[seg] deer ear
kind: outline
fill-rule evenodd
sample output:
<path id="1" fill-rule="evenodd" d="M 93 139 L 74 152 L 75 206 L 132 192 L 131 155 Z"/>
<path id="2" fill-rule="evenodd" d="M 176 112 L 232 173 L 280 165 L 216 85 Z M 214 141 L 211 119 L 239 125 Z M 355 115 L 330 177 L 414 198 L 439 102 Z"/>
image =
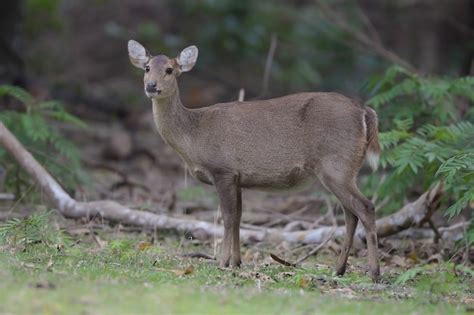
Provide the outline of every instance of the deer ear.
<path id="1" fill-rule="evenodd" d="M 135 66 L 142 69 L 145 69 L 145 66 L 149 60 L 150 60 L 151 56 L 148 52 L 141 44 L 136 41 L 132 40 L 128 40 L 128 52 L 131 63 Z"/>
<path id="2" fill-rule="evenodd" d="M 194 66 L 196 62 L 198 55 L 198 49 L 197 47 L 193 45 L 188 47 L 181 51 L 179 55 L 176 59 L 181 71 L 184 72 L 190 71 Z"/>

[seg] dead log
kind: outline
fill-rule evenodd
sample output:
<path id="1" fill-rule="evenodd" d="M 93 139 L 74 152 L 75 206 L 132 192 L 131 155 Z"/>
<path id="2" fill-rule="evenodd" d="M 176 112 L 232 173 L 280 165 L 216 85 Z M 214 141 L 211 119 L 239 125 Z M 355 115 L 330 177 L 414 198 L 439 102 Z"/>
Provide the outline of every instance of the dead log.
<path id="1" fill-rule="evenodd" d="M 124 225 L 138 226 L 147 229 L 157 230 L 169 229 L 209 238 L 223 236 L 223 226 L 203 221 L 181 218 L 174 218 L 144 211 L 131 209 L 111 200 L 107 200 L 88 202 L 80 202 L 73 199 L 18 141 L 10 131 L 0 122 L 0 143 L 16 160 L 25 172 L 29 174 L 45 193 L 61 214 L 68 218 L 79 218 L 99 216 L 106 220 L 118 222 Z M 397 212 L 389 216 L 377 220 L 377 232 L 380 238 L 391 235 L 414 226 L 418 226 L 427 220 L 435 209 L 442 191 L 442 184 L 437 184 L 419 197 L 416 201 L 409 203 Z M 346 228 L 342 226 L 335 228 L 328 226 L 305 231 L 291 232 L 285 232 L 279 229 L 270 229 L 261 230 L 241 229 L 241 239 L 245 242 L 276 241 L 284 241 L 292 243 L 321 243 L 334 233 L 334 237 L 343 237 Z M 363 229 L 358 229 L 357 236 L 363 237 Z"/>

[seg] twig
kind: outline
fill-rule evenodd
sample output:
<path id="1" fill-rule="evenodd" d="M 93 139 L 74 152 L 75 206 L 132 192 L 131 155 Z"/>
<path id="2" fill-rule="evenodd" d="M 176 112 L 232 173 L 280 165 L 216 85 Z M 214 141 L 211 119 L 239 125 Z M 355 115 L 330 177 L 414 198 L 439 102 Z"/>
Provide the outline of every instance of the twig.
<path id="1" fill-rule="evenodd" d="M 335 233 L 337 227 L 333 227 L 332 231 L 331 232 L 328 236 L 323 242 L 313 249 L 307 254 L 296 261 L 295 264 L 297 265 L 301 263 L 307 259 L 315 254 L 322 248 L 331 240 Z"/>
<path id="2" fill-rule="evenodd" d="M 337 222 L 335 217 L 334 208 L 332 204 L 331 205 L 330 197 L 326 195 L 326 201 L 328 209 L 328 214 L 329 212 L 333 223 L 332 231 L 331 232 L 328 236 L 323 242 L 313 249 L 306 255 L 297 260 L 298 261 L 294 264 L 299 264 L 301 263 L 310 257 L 315 254 L 331 240 L 334 235 L 337 228 Z"/>
<path id="3" fill-rule="evenodd" d="M 186 253 L 182 255 L 183 257 L 192 258 L 199 258 L 211 260 L 216 260 L 216 258 L 207 254 L 199 252 L 192 252 L 190 253 Z"/>
<path id="4" fill-rule="evenodd" d="M 285 266 L 296 267 L 296 265 L 297 264 L 286 261 L 274 254 L 270 253 L 270 257 L 277 262 Z"/>
<path id="5" fill-rule="evenodd" d="M 431 218 L 430 217 L 427 221 L 430 227 L 433 231 L 435 234 L 434 243 L 438 243 L 441 238 L 441 234 L 440 233 L 434 224 Z"/>
<path id="6" fill-rule="evenodd" d="M 274 214 L 279 217 L 265 224 L 264 226 L 269 227 L 271 227 L 278 224 L 287 222 L 291 222 L 292 220 L 309 221 L 308 219 L 298 216 L 299 214 L 303 213 L 308 210 L 309 206 L 305 205 L 299 209 L 289 214 L 285 214 L 265 209 L 263 210 Z"/>
<path id="7" fill-rule="evenodd" d="M 275 52 L 277 47 L 278 40 L 277 35 L 273 32 L 271 39 L 271 41 L 266 60 L 263 79 L 262 82 L 262 89 L 260 95 L 256 98 L 261 98 L 265 97 L 268 91 L 270 77 L 271 69 L 274 57 Z"/>
<path id="8" fill-rule="evenodd" d="M 465 246 L 464 259 L 463 263 L 466 265 L 468 264 L 469 260 L 470 246 L 468 237 L 467 232 L 467 227 L 466 224 L 463 228 L 464 236 Z"/>
<path id="9" fill-rule="evenodd" d="M 239 102 L 243 102 L 245 99 L 245 90 L 246 89 L 242 88 L 239 90 L 238 101 Z"/>
<path id="10" fill-rule="evenodd" d="M 374 25 L 370 19 L 359 5 L 356 5 L 357 11 L 361 19 L 365 24 L 369 32 L 371 37 L 373 40 L 381 45 L 382 41 L 380 36 Z"/>
<path id="11" fill-rule="evenodd" d="M 327 21 L 337 26 L 341 29 L 352 35 L 355 39 L 364 45 L 368 47 L 374 52 L 385 59 L 391 62 L 399 65 L 409 70 L 414 72 L 418 72 L 416 68 L 393 52 L 384 47 L 380 41 L 376 38 L 372 38 L 366 34 L 358 30 L 353 26 L 348 24 L 345 19 L 338 14 L 329 6 L 323 1 L 319 0 L 315 0 L 317 5 L 323 14 Z M 367 16 L 366 18 L 366 24 L 371 23 Z"/>
<path id="12" fill-rule="evenodd" d="M 314 248 L 307 254 L 299 259 L 294 263 L 292 263 L 288 262 L 273 254 L 270 255 L 274 260 L 286 266 L 291 266 L 295 267 L 300 264 L 307 259 L 315 254 L 331 240 L 335 233 L 337 228 L 337 222 L 334 213 L 334 209 L 331 203 L 329 195 L 325 197 L 328 209 L 328 213 L 330 213 L 332 219 L 333 225 L 332 230 L 325 240 L 320 244 Z"/>

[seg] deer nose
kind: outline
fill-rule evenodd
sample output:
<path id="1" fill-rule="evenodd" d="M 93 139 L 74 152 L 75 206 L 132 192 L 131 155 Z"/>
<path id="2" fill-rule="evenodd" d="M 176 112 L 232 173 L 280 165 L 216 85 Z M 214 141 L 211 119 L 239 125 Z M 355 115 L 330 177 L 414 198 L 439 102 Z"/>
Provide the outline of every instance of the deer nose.
<path id="1" fill-rule="evenodd" d="M 156 86 L 157 86 L 156 82 L 148 82 L 146 85 L 146 91 L 150 93 L 156 92 Z"/>

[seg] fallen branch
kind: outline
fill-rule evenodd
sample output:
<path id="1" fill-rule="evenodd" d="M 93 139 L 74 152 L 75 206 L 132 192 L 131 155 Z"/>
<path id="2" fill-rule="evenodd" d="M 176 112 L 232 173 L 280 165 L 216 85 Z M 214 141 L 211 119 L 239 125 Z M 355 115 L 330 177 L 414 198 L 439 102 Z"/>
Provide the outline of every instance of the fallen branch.
<path id="1" fill-rule="evenodd" d="M 174 218 L 144 211 L 131 209 L 111 200 L 107 200 L 88 202 L 80 202 L 73 199 L 18 141 L 0 121 L 0 143 L 16 160 L 25 172 L 31 176 L 61 214 L 68 218 L 101 217 L 106 220 L 118 222 L 124 225 L 138 226 L 144 229 L 169 229 L 191 234 L 200 238 L 223 237 L 223 227 L 212 223 L 190 219 L 180 218 Z M 381 237 L 389 236 L 412 226 L 418 226 L 427 221 L 435 209 L 442 190 L 442 185 L 438 184 L 423 194 L 415 201 L 406 205 L 398 212 L 377 221 L 377 234 Z M 285 241 L 291 243 L 321 243 L 334 233 L 334 237 L 343 237 L 346 228 L 342 226 L 335 228 L 328 226 L 305 231 L 287 232 L 277 229 L 255 230 L 241 229 L 241 238 L 243 242 Z M 363 229 L 358 229 L 357 236 L 364 237 Z"/>
<path id="2" fill-rule="evenodd" d="M 10 201 L 15 199 L 15 195 L 14 194 L 6 193 L 0 193 L 0 200 L 3 200 Z"/>
<path id="3" fill-rule="evenodd" d="M 450 226 L 437 228 L 439 235 L 439 239 L 449 240 L 453 241 L 457 241 L 461 240 L 464 236 L 464 229 L 469 226 L 470 222 L 459 222 L 461 223 L 454 224 Z M 435 232 L 430 228 L 412 228 L 401 232 L 395 235 L 400 238 L 421 239 L 431 239 L 436 240 L 437 236 Z"/>

